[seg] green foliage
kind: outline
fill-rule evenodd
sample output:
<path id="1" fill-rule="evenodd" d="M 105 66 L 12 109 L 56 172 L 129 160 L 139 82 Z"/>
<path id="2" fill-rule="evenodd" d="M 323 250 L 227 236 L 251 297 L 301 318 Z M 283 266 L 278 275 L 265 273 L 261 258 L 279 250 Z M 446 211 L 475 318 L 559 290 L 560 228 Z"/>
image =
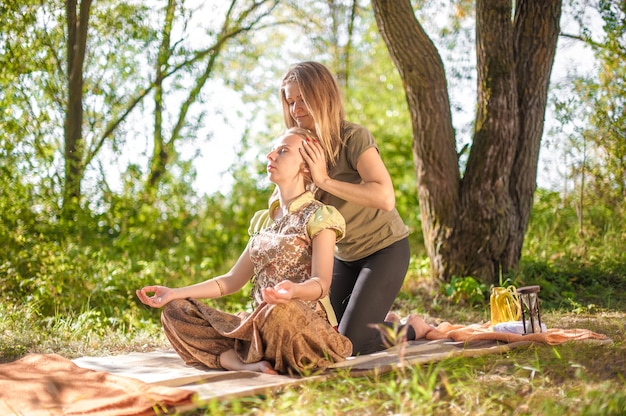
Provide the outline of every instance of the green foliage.
<path id="1" fill-rule="evenodd" d="M 612 261 L 619 262 L 624 260 L 624 253 L 621 249 L 624 245 L 624 230 L 626 226 L 624 207 L 615 207 L 607 206 L 603 200 L 588 200 L 582 208 L 582 214 L 578 200 L 573 197 L 563 197 L 554 192 L 538 190 L 536 194 L 536 199 L 532 212 L 528 231 L 525 243 L 524 257 L 531 255 L 537 259 L 562 262 L 572 261 L 583 264 L 602 263 L 606 261 Z"/>
<path id="2" fill-rule="evenodd" d="M 626 223 L 623 208 L 607 207 L 602 199 L 588 202 L 584 207 L 585 215 L 581 218 L 577 202 L 553 192 L 538 190 L 525 242 L 523 257 L 519 270 L 514 276 L 516 285 L 537 284 L 541 286 L 541 298 L 547 307 L 562 307 L 592 304 L 604 307 L 624 307 L 626 300 L 624 296 L 626 289 L 626 255 L 622 248 L 626 246 Z"/>
<path id="3" fill-rule="evenodd" d="M 470 276 L 466 277 L 461 277 L 453 276 L 450 281 L 442 285 L 441 290 L 444 295 L 456 304 L 462 303 L 471 306 L 485 306 L 485 300 L 488 293 L 487 285 Z"/>
<path id="4" fill-rule="evenodd" d="M 584 199 L 588 198 L 601 199 L 606 207 L 610 209 L 621 206 L 626 195 L 626 79 L 626 6 L 622 0 L 601 0 L 594 4 L 595 11 L 601 19 L 602 29 L 593 30 L 581 23 L 582 28 L 578 39 L 593 51 L 597 64 L 593 74 L 569 76 L 565 84 L 555 86 L 555 103 L 556 117 L 560 124 L 553 130 L 552 134 L 563 142 L 563 152 L 568 164 L 564 176 L 573 186 L 576 193 Z"/>
<path id="5" fill-rule="evenodd" d="M 500 286 L 513 286 L 539 285 L 541 289 L 539 296 L 542 302 L 542 310 L 562 309 L 578 313 L 607 310 L 623 310 L 626 306 L 626 253 L 623 249 L 626 245 L 626 214 L 623 208 L 608 207 L 601 198 L 585 202 L 582 218 L 579 209 L 579 201 L 572 197 L 564 197 L 556 192 L 538 189 L 524 245 L 522 259 L 518 269 L 500 277 Z M 442 314 L 454 315 L 458 319 L 488 319 L 488 314 L 469 315 L 466 309 L 459 311 L 460 306 L 471 307 L 478 311 L 488 311 L 486 302 L 489 288 L 479 284 L 471 277 L 455 277 L 448 283 L 435 288 L 429 280 L 428 260 L 426 256 L 413 255 L 405 284 L 395 303 L 395 307 L 405 313 L 416 311 L 430 314 L 436 318 Z M 417 302 L 423 299 L 431 300 L 424 303 Z"/>
<path id="6" fill-rule="evenodd" d="M 27 187 L 14 186 L 12 195 L 3 195 L 0 201 L 4 213 L 0 227 L 0 281 L 3 287 L 3 299 L 14 304 L 33 304 L 42 316 L 54 316 L 80 310 L 86 307 L 97 307 L 105 319 L 124 316 L 126 310 L 149 315 L 153 312 L 140 308 L 134 294 L 135 290 L 147 284 L 161 284 L 176 286 L 198 282 L 222 272 L 231 266 L 247 242 L 247 228 L 252 212 L 264 207 L 269 194 L 254 187 L 242 177 L 229 198 L 219 195 L 198 200 L 189 186 L 181 183 L 165 182 L 161 189 L 161 199 L 153 204 L 147 204 L 134 198 L 133 193 L 123 196 L 110 194 L 108 207 L 99 214 L 82 215 L 71 228 L 76 234 L 67 235 L 65 226 L 47 212 L 37 212 L 37 205 L 33 204 Z M 233 304 L 226 308 L 239 310 L 247 299 L 245 294 L 238 297 L 233 294 Z"/>

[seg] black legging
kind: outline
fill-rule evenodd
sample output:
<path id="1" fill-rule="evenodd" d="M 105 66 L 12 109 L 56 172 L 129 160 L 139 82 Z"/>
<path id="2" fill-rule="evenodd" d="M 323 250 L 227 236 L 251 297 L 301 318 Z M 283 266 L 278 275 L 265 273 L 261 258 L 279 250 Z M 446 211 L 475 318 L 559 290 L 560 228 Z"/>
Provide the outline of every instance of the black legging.
<path id="1" fill-rule="evenodd" d="M 409 238 L 405 238 L 358 261 L 347 262 L 335 259 L 332 283 L 330 293 L 330 299 L 339 323 L 339 332 L 349 338 L 353 344 L 353 355 L 372 353 L 384 349 L 380 332 L 376 329 L 367 326 L 372 323 L 382 323 L 400 290 L 407 272 L 410 258 Z"/>

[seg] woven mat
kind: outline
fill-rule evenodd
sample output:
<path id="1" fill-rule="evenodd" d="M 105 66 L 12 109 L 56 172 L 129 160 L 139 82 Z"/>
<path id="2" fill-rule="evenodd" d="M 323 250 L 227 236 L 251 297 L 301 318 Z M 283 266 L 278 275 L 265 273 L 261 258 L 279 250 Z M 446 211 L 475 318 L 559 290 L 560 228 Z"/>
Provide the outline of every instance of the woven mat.
<path id="1" fill-rule="evenodd" d="M 436 340 L 432 341 L 414 341 L 402 347 L 396 347 L 377 353 L 356 357 L 351 357 L 346 361 L 336 364 L 322 373 L 304 377 L 295 377 L 284 375 L 271 375 L 245 371 L 224 371 L 186 365 L 173 350 L 157 351 L 105 357 L 84 357 L 73 360 L 78 366 L 98 371 L 103 371 L 120 376 L 134 378 L 147 383 L 190 390 L 197 394 L 193 404 L 189 406 L 179 406 L 177 409 L 182 411 L 197 407 L 213 399 L 224 399 L 265 394 L 287 386 L 291 386 L 316 379 L 320 380 L 336 376 L 340 374 L 358 377 L 376 373 L 387 372 L 404 365 L 412 365 L 436 362 L 454 356 L 470 357 L 488 354 L 497 354 L 528 346 L 533 342 L 503 343 L 491 340 L 481 340 L 468 343 L 449 340 Z"/>
<path id="2" fill-rule="evenodd" d="M 281 375 L 271 375 L 245 371 L 224 371 L 186 365 L 173 350 L 138 352 L 118 356 L 84 357 L 70 360 L 54 354 L 30 354 L 15 362 L 0 365 L 0 414 L 5 415 L 58 415 L 83 414 L 103 416 L 162 414 L 165 408 L 182 412 L 202 407 L 211 400 L 260 395 L 301 383 L 335 377 L 362 376 L 387 372 L 403 366 L 437 362 L 450 357 L 472 357 L 490 354 L 499 354 L 532 345 L 551 345 L 569 341 L 604 343 L 613 342 L 602 335 L 583 330 L 550 330 L 539 336 L 506 336 L 506 341 L 492 338 L 503 336 L 488 331 L 485 326 L 440 326 L 434 335 L 439 339 L 415 341 L 377 353 L 350 358 L 319 373 L 304 377 Z"/>

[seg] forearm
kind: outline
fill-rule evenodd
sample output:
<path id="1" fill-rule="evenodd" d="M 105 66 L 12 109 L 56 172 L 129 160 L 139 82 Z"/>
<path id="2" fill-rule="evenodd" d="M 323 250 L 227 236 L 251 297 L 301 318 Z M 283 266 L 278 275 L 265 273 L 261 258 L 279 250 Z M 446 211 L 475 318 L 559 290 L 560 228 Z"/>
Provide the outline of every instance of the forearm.
<path id="1" fill-rule="evenodd" d="M 389 211 L 395 207 L 395 194 L 392 186 L 386 185 L 376 182 L 363 182 L 356 184 L 341 181 L 328 177 L 321 183 L 317 184 L 319 188 L 341 199 L 367 207 Z"/>
<path id="2" fill-rule="evenodd" d="M 298 284 L 294 288 L 294 298 L 300 299 L 306 301 L 313 301 L 318 300 L 324 297 L 328 292 L 329 285 L 317 276 L 312 278 Z"/>
<path id="3" fill-rule="evenodd" d="M 221 276 L 216 278 L 210 279 L 203 282 L 192 285 L 172 289 L 173 298 L 178 299 L 190 298 L 199 299 L 207 299 L 216 298 L 235 292 L 227 292 L 229 286 L 224 278 Z"/>
<path id="4" fill-rule="evenodd" d="M 247 246 L 243 253 L 230 271 L 224 274 L 193 285 L 183 287 L 176 289 L 176 298 L 186 298 L 207 299 L 216 298 L 234 293 L 241 289 L 250 279 L 253 274 L 253 266 L 250 260 Z"/>

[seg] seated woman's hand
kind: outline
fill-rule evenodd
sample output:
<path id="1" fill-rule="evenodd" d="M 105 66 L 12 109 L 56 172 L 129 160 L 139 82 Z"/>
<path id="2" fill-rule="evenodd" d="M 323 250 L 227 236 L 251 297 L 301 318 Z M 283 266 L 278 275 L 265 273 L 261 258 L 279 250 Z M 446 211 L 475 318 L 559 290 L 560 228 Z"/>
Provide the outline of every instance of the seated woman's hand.
<path id="1" fill-rule="evenodd" d="M 154 308 L 158 308 L 163 306 L 168 303 L 171 299 L 171 289 L 164 286 L 146 286 L 141 289 L 136 291 L 137 296 L 141 302 L 149 306 Z M 151 296 L 148 294 L 152 294 Z"/>
<path id="2" fill-rule="evenodd" d="M 264 301 L 270 304 L 278 304 L 285 303 L 293 298 L 294 294 L 294 283 L 288 280 L 285 280 L 272 287 L 263 288 L 262 293 Z"/>

